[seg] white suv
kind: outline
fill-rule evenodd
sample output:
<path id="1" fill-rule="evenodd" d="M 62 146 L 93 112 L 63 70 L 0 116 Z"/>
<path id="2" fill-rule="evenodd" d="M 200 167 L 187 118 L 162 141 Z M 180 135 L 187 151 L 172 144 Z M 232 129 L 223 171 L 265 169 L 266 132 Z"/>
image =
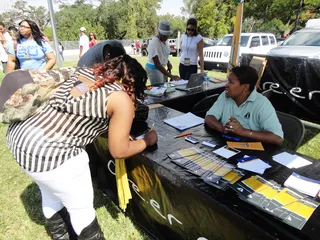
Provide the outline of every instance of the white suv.
<path id="1" fill-rule="evenodd" d="M 307 23 L 305 28 L 295 32 L 288 38 L 279 46 L 269 51 L 269 55 L 278 56 L 294 56 L 311 58 L 320 59 L 320 19 L 310 19 Z"/>
<path id="2" fill-rule="evenodd" d="M 222 69 L 226 70 L 229 61 L 231 48 L 232 38 L 233 34 L 227 34 L 217 42 L 216 46 L 204 48 L 204 66 L 205 70 Z M 240 45 L 239 56 L 243 53 L 247 53 L 266 54 L 273 48 L 277 46 L 276 38 L 274 34 L 268 33 L 241 33 Z"/>

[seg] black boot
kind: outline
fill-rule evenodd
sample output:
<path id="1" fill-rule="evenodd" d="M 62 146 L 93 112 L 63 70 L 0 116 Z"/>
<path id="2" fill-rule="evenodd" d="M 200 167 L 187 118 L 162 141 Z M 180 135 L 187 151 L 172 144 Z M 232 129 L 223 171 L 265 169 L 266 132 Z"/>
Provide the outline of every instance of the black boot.
<path id="1" fill-rule="evenodd" d="M 102 232 L 97 220 L 97 218 L 95 218 L 91 224 L 86 227 L 82 230 L 80 235 L 78 236 L 78 240 L 105 240 L 103 232 Z"/>
<path id="2" fill-rule="evenodd" d="M 51 218 L 47 219 L 47 228 L 52 238 L 52 240 L 76 240 L 77 236 L 72 227 L 69 214 L 66 208 L 65 207 L 59 211 L 52 216 Z"/>

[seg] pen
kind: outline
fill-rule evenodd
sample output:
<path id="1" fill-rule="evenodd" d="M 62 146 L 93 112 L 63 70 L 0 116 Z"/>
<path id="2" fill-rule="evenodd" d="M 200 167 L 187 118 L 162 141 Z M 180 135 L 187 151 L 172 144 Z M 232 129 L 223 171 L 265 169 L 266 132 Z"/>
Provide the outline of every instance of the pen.
<path id="1" fill-rule="evenodd" d="M 153 123 L 150 129 L 151 132 L 154 128 L 154 123 Z"/>
<path id="2" fill-rule="evenodd" d="M 258 158 L 255 156 L 248 156 L 250 157 L 245 157 L 237 159 L 239 163 L 240 162 L 241 163 L 249 161 L 256 159 Z"/>
<path id="3" fill-rule="evenodd" d="M 190 135 L 192 134 L 192 132 L 188 132 L 186 133 L 180 134 L 174 137 L 177 138 L 178 138 Z"/>

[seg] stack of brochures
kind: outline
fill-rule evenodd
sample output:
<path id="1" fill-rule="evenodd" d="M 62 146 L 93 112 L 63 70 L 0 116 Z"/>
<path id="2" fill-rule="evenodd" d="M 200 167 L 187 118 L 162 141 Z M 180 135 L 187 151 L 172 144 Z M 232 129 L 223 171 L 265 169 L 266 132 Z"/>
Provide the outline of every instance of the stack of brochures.
<path id="1" fill-rule="evenodd" d="M 273 156 L 273 160 L 291 169 L 293 168 L 297 168 L 295 169 L 302 167 L 312 164 L 313 163 L 295 154 L 291 154 L 287 152 L 283 152 Z"/>
<path id="2" fill-rule="evenodd" d="M 155 86 L 153 87 L 148 90 L 144 90 L 144 93 L 148 95 L 153 96 L 159 97 L 163 96 L 165 92 L 168 89 L 165 87 L 157 87 Z"/>
<path id="3" fill-rule="evenodd" d="M 244 174 L 241 170 L 237 170 L 235 165 L 230 164 L 226 161 L 210 153 L 195 147 L 190 148 L 182 149 L 178 151 L 168 154 L 172 162 L 184 168 L 189 172 L 195 175 L 200 177 L 206 183 L 222 190 L 224 190 L 228 188 L 230 184 L 232 184 L 236 182 L 244 176 Z"/>
<path id="4" fill-rule="evenodd" d="M 189 112 L 180 116 L 164 120 L 165 123 L 181 131 L 183 131 L 187 129 L 204 123 L 204 119 L 197 116 Z"/>
<path id="5" fill-rule="evenodd" d="M 253 176 L 231 186 L 232 189 L 237 192 L 241 200 L 253 205 L 259 209 L 268 213 L 285 223 L 297 229 L 301 230 L 320 203 L 315 201 L 306 195 L 293 189 L 286 188 L 282 188 L 279 184 L 272 180 L 267 180 L 259 176 Z"/>

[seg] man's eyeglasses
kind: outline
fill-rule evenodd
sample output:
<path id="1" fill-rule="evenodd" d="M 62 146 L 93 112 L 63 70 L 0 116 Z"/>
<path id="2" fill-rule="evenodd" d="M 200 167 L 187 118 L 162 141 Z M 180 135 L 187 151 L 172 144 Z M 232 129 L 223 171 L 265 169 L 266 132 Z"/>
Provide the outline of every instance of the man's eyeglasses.
<path id="1" fill-rule="evenodd" d="M 22 25 L 20 25 L 19 28 L 31 29 L 30 28 L 30 27 Z"/>
<path id="2" fill-rule="evenodd" d="M 193 28 L 186 28 L 187 32 L 188 31 L 194 32 L 196 30 Z"/>

